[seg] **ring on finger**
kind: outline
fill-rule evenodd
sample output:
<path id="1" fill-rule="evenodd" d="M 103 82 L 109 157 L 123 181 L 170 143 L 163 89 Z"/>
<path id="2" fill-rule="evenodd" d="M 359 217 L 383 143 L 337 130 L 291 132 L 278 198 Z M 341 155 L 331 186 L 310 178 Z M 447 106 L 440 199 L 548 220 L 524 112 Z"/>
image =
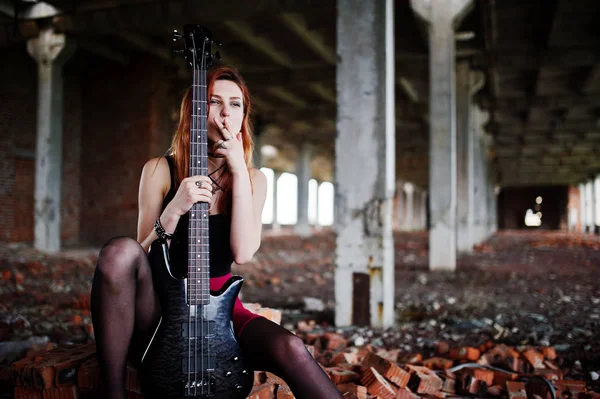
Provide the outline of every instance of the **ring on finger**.
<path id="1" fill-rule="evenodd" d="M 225 141 L 228 141 L 234 138 L 230 135 L 229 135 L 225 137 Z"/>
<path id="2" fill-rule="evenodd" d="M 225 141 L 222 141 L 219 145 L 219 147 L 223 149 L 227 149 L 228 148 Z"/>
<path id="3" fill-rule="evenodd" d="M 195 184 L 198 188 L 202 189 L 203 185 L 203 181 L 196 181 Z"/>

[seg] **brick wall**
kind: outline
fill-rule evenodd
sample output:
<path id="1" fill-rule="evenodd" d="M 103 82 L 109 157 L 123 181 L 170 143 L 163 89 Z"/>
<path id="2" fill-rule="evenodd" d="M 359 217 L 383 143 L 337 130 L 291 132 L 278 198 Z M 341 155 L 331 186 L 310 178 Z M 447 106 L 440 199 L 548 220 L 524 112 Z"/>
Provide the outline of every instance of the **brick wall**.
<path id="1" fill-rule="evenodd" d="M 155 59 L 139 59 L 135 64 L 124 66 L 92 56 L 78 49 L 63 69 L 64 84 L 63 156 L 61 218 L 61 238 L 64 246 L 85 245 L 100 245 L 114 235 L 136 236 L 138 183 L 142 167 L 149 158 L 164 154 L 168 147 L 178 113 L 178 104 L 183 86 L 170 84 L 172 76 Z M 37 89 L 37 66 L 22 44 L 1 50 L 2 58 L 12 62 L 0 64 L 0 183 L 0 241 L 33 241 Z"/>
<path id="2" fill-rule="evenodd" d="M 84 112 L 82 134 L 81 180 L 82 204 L 81 208 L 80 237 L 82 243 L 100 245 L 111 237 L 120 235 L 136 237 L 137 207 L 137 197 L 142 166 L 150 157 L 161 155 L 167 150 L 174 124 L 170 120 L 172 98 L 169 94 L 169 86 L 156 61 L 142 60 L 132 65 L 124 66 L 97 59 L 94 68 L 87 71 L 88 77 L 84 84 Z"/>
<path id="3" fill-rule="evenodd" d="M 0 210 L 0 240 L 17 242 L 22 241 L 33 242 L 35 165 L 37 110 L 37 65 L 28 54 L 24 45 L 18 45 L 2 52 L 11 62 L 0 65 L 0 85 L 3 89 L 0 110 L 0 154 L 2 165 L 0 173 L 0 199 L 4 205 Z M 80 59 L 74 57 L 64 67 L 64 92 L 65 96 L 63 130 L 63 157 L 61 219 L 61 237 L 65 245 L 77 244 L 79 236 L 79 166 L 81 119 Z"/>
<path id="4" fill-rule="evenodd" d="M 12 61 L 0 63 L 0 115 L 0 201 L 2 205 L 0 209 L 0 240 L 7 241 L 33 241 L 33 184 L 32 171 L 35 147 L 37 71 L 36 64 L 26 51 L 25 45 L 18 45 L 2 50 L 3 59 Z"/>

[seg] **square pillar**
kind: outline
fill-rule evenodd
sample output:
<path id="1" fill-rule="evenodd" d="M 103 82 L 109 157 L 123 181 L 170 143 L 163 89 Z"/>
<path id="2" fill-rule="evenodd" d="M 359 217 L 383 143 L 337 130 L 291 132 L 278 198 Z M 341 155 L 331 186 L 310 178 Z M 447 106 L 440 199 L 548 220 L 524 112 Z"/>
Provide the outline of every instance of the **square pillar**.
<path id="1" fill-rule="evenodd" d="M 36 60 L 38 67 L 37 130 L 34 200 L 34 248 L 45 252 L 57 252 L 61 249 L 60 232 L 61 221 L 60 208 L 61 204 L 62 170 L 63 102 L 63 79 L 62 68 L 74 51 L 74 46 L 66 41 L 65 34 L 56 34 L 52 28 L 40 29 L 38 37 L 28 40 L 27 49 L 32 58 Z"/>
<path id="2" fill-rule="evenodd" d="M 336 307 L 335 322 L 337 326 L 358 325 L 370 325 L 376 327 L 391 327 L 394 323 L 394 259 L 392 230 L 395 175 L 394 54 L 394 2 L 390 0 L 337 0 L 337 29 L 337 126 L 335 171 L 336 181 L 336 211 L 335 297 Z"/>
<path id="3" fill-rule="evenodd" d="M 430 103 L 430 146 L 429 189 L 431 224 L 429 239 L 429 269 L 456 270 L 456 210 L 457 202 L 456 105 L 455 54 L 455 27 L 473 4 L 472 0 L 437 1 L 423 0 L 411 0 L 412 9 L 427 23 L 429 37 Z"/>

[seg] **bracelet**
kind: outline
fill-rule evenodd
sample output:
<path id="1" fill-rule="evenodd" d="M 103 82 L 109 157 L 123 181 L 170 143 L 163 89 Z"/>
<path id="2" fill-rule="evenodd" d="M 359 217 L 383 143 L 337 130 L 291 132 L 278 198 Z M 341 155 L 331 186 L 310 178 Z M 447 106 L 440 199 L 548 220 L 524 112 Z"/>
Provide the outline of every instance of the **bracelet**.
<path id="1" fill-rule="evenodd" d="M 165 241 L 172 238 L 172 234 L 166 232 L 163 227 L 160 221 L 160 217 L 155 221 L 154 226 L 154 230 L 161 241 Z"/>

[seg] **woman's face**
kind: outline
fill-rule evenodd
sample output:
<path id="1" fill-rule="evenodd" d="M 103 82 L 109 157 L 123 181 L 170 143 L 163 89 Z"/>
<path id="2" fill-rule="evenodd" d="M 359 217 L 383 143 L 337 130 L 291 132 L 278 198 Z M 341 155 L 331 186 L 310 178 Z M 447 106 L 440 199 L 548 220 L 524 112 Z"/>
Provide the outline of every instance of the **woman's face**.
<path id="1" fill-rule="evenodd" d="M 224 138 L 214 121 L 215 117 L 228 128 L 229 133 L 234 136 L 240 132 L 244 115 L 243 93 L 237 84 L 228 80 L 216 80 L 213 85 L 212 89 L 212 93 L 209 99 L 208 130 L 208 140 L 214 142 Z"/>

